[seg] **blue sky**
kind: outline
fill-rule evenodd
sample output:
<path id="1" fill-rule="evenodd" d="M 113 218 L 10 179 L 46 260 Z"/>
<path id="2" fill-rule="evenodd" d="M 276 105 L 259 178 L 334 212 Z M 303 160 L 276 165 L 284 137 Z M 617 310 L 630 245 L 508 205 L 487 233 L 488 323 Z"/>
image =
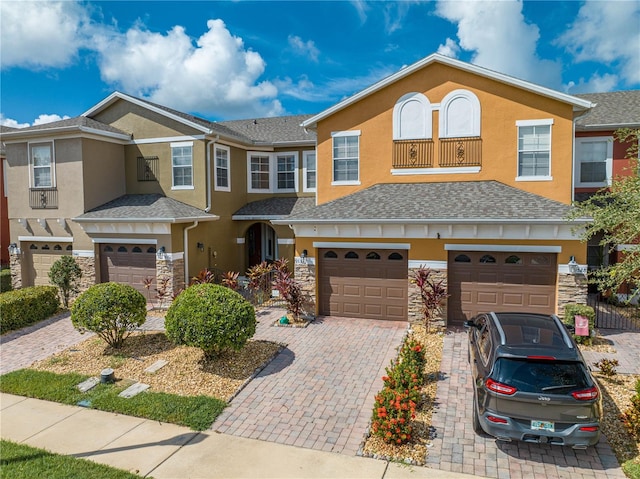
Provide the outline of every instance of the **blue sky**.
<path id="1" fill-rule="evenodd" d="M 318 112 L 409 64 L 437 52 L 568 93 L 597 92 L 640 88 L 640 2 L 636 0 L 592 1 L 392 1 L 138 1 L 40 2 L 0 0 L 0 124 L 21 127 L 79 115 L 116 90 L 214 120 L 219 120 Z"/>

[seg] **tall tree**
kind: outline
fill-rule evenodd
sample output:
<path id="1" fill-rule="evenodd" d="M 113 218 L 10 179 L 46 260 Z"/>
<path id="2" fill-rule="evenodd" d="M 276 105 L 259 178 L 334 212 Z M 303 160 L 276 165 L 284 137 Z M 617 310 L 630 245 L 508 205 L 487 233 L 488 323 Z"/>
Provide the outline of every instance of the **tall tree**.
<path id="1" fill-rule="evenodd" d="M 600 190 L 587 200 L 576 204 L 570 218 L 574 219 L 590 217 L 594 220 L 587 224 L 581 234 L 582 240 L 586 241 L 598 234 L 602 235 L 599 243 L 604 251 L 611 252 L 619 245 L 625 245 L 625 250 L 617 262 L 591 273 L 591 282 L 596 283 L 601 291 L 616 291 L 625 283 L 632 287 L 635 295 L 639 295 L 640 279 L 640 183 L 638 151 L 638 139 L 640 135 L 640 128 L 626 128 L 615 131 L 615 140 L 628 145 L 627 154 L 630 164 L 625 174 L 613 178 L 611 186 Z"/>

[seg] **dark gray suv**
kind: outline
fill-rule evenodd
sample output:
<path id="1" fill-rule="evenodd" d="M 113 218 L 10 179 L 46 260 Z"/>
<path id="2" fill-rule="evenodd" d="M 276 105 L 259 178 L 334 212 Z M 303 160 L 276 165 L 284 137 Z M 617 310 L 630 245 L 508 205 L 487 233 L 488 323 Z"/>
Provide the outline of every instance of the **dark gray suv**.
<path id="1" fill-rule="evenodd" d="M 476 316 L 465 324 L 469 329 L 469 357 L 474 383 L 473 414 L 473 428 L 478 433 L 485 432 L 503 441 L 519 440 L 528 442 L 564 445 L 579 449 L 596 444 L 600 437 L 600 419 L 602 415 L 601 393 L 573 339 L 557 316 L 525 313 L 487 313 Z"/>

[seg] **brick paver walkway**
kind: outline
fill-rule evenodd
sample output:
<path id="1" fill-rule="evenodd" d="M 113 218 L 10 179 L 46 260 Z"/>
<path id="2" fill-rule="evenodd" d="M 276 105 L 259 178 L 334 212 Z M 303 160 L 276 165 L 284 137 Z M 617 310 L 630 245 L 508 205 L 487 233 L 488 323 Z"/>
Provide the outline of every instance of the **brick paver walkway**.
<path id="1" fill-rule="evenodd" d="M 549 479 L 569 478 L 574 479 L 616 478 L 621 479 L 626 478 L 604 436 L 596 447 L 590 447 L 585 450 L 576 450 L 566 447 L 533 444 L 521 442 L 501 443 L 491 437 L 477 435 L 473 432 L 471 415 L 473 388 L 467 357 L 467 334 L 463 331 L 449 331 L 445 337 L 441 370 L 444 376 L 438 387 L 436 400 L 437 407 L 433 415 L 432 424 L 437 434 L 427 460 L 429 467 L 450 471 L 469 473 L 492 478 L 511 479 L 542 477 Z"/>
<path id="2" fill-rule="evenodd" d="M 286 328 L 270 326 L 283 311 L 261 311 L 258 328 L 255 338 L 286 343 L 287 347 L 232 400 L 230 405 L 212 426 L 215 431 L 243 437 L 320 450 L 355 455 L 361 445 L 370 417 L 375 395 L 382 387 L 381 377 L 390 360 L 395 356 L 406 331 L 406 323 L 398 322 L 330 317 L 317 319 L 306 328 Z"/>
<path id="3" fill-rule="evenodd" d="M 600 336 L 612 342 L 612 347 L 617 351 L 614 353 L 603 353 L 591 351 L 583 351 L 583 355 L 587 363 L 593 368 L 593 363 L 605 358 L 618 360 L 619 365 L 616 369 L 618 373 L 627 374 L 640 374 L 640 332 L 632 332 L 615 329 L 599 329 L 598 332 Z"/>

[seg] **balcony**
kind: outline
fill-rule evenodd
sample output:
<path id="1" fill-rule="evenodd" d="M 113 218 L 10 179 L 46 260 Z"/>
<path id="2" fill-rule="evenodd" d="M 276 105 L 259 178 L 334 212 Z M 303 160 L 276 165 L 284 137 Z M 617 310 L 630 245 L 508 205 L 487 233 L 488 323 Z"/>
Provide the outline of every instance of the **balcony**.
<path id="1" fill-rule="evenodd" d="M 482 142 L 481 137 L 465 138 L 452 138 L 440 139 L 439 166 L 443 168 L 482 166 Z"/>
<path id="2" fill-rule="evenodd" d="M 29 204 L 32 209 L 58 209 L 58 193 L 57 188 L 31 188 L 29 194 Z"/>
<path id="3" fill-rule="evenodd" d="M 429 168 L 433 166 L 434 146 L 433 140 L 395 140 L 393 152 L 393 168 Z"/>

